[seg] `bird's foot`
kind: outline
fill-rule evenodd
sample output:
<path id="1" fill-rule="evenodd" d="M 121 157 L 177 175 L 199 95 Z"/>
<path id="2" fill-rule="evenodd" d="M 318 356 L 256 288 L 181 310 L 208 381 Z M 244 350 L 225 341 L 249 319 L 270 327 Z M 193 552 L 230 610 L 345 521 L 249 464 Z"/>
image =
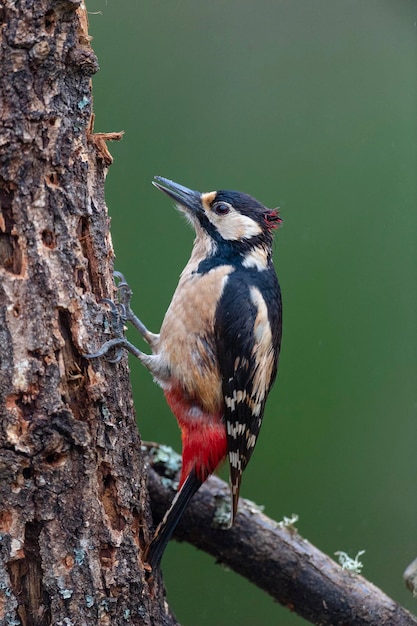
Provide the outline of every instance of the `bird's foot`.
<path id="1" fill-rule="evenodd" d="M 117 303 L 108 298 L 103 298 L 99 302 L 108 305 L 110 314 L 110 326 L 113 337 L 111 340 L 105 342 L 96 352 L 82 355 L 88 359 L 93 359 L 105 356 L 110 363 L 118 363 L 122 358 L 125 350 L 129 351 L 136 355 L 137 349 L 127 339 L 125 335 L 126 325 L 129 321 L 133 323 L 137 319 L 130 307 L 130 303 L 132 295 L 132 291 L 123 274 L 115 270 L 114 277 L 119 281 L 116 282 L 117 292 Z"/>

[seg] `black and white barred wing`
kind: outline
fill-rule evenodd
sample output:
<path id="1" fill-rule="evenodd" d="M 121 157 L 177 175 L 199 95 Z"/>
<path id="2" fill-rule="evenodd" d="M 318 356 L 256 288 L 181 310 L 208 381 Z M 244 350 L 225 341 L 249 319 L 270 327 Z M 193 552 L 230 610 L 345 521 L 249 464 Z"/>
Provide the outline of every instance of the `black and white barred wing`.
<path id="1" fill-rule="evenodd" d="M 275 275 L 265 277 L 264 283 L 256 285 L 241 279 L 238 273 L 230 275 L 224 290 L 216 318 L 216 333 L 219 362 L 225 406 L 225 422 L 227 434 L 232 500 L 232 522 L 236 515 L 242 474 L 248 463 L 254 449 L 262 422 L 264 408 L 268 393 L 276 375 L 281 332 L 281 305 L 279 287 Z"/>

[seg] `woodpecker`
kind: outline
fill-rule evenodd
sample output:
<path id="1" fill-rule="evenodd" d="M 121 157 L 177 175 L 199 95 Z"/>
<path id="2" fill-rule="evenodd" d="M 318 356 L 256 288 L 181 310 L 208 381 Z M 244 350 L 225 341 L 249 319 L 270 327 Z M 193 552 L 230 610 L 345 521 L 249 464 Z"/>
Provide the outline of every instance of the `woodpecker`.
<path id="1" fill-rule="evenodd" d="M 158 334 L 151 333 L 125 303 L 123 307 L 125 320 L 131 321 L 151 348 L 152 355 L 144 354 L 122 336 L 109 341 L 95 354 L 85 355 L 90 358 L 104 355 L 112 347 L 125 348 L 138 357 L 161 387 L 180 428 L 182 437 L 182 467 L 178 492 L 154 535 L 145 553 L 145 558 L 152 568 L 158 567 L 165 548 L 191 498 L 203 483 L 228 456 L 232 504 L 231 525 L 236 517 L 242 476 L 253 452 L 261 426 L 267 397 L 276 376 L 281 339 L 282 310 L 280 289 L 272 260 L 273 230 L 282 223 L 277 209 L 268 209 L 251 196 L 235 191 L 216 191 L 201 193 L 164 178 L 156 176 L 152 184 L 171 198 L 193 227 L 196 235 L 191 256 L 182 273 L 177 287 Z M 123 276 L 119 274 L 119 289 L 131 294 Z"/>

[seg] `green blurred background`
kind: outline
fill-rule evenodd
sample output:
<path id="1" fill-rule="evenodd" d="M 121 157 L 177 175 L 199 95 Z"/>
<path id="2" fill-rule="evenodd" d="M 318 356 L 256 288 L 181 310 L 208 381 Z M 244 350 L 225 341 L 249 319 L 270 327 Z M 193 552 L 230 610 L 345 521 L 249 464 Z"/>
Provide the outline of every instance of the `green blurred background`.
<path id="1" fill-rule="evenodd" d="M 149 184 L 156 173 L 203 191 L 229 187 L 250 193 L 269 206 L 279 205 L 285 222 L 276 239 L 275 258 L 284 298 L 284 334 L 278 380 L 271 395 L 257 448 L 243 481 L 242 495 L 265 505 L 266 514 L 279 519 L 294 512 L 299 514 L 298 531 L 329 555 L 340 549 L 352 555 L 364 548 L 364 575 L 415 613 L 417 606 L 402 582 L 402 571 L 417 554 L 417 389 L 417 248 L 417 80 L 417 2 L 413 1 L 341 0 L 173 1 L 87 0 L 93 45 L 102 69 L 93 81 L 97 131 L 127 131 L 121 143 L 109 145 L 116 160 L 109 173 L 107 191 L 117 268 L 126 274 L 134 290 L 134 307 L 148 326 L 157 331 L 191 249 L 193 234 L 165 197 Z M 305 624 L 237 575 L 216 565 L 212 559 L 187 545 L 171 543 L 163 562 L 170 605 L 184 626 Z M 180 449 L 179 432 L 161 393 L 139 363 L 130 362 L 140 431 L 144 439 L 159 440 Z"/>

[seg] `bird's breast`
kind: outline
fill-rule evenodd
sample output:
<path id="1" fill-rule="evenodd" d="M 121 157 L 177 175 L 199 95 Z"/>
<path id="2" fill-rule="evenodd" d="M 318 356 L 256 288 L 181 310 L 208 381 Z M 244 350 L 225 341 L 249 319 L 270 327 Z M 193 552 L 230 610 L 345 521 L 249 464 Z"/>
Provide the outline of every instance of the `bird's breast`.
<path id="1" fill-rule="evenodd" d="M 197 402 L 203 410 L 215 414 L 222 410 L 223 402 L 221 379 L 214 337 L 214 323 L 217 304 L 220 299 L 230 274 L 233 270 L 232 265 L 222 265 L 202 274 L 184 270 L 164 319 L 160 332 L 159 353 L 171 371 L 172 385 L 181 387 L 191 403 Z"/>

